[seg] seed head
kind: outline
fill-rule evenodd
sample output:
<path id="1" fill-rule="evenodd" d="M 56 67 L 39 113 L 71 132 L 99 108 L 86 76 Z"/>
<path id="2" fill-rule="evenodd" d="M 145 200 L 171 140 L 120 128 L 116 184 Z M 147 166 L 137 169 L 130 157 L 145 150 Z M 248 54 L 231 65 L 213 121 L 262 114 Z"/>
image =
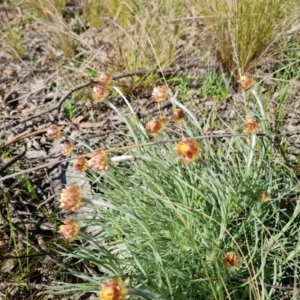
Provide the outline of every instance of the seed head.
<path id="1" fill-rule="evenodd" d="M 258 132 L 261 128 L 260 124 L 255 117 L 251 117 L 244 123 L 243 128 L 244 128 L 243 132 L 245 133 L 254 134 Z"/>
<path id="2" fill-rule="evenodd" d="M 108 87 L 112 81 L 112 77 L 107 73 L 106 72 L 102 72 L 100 75 L 98 81 L 99 79 L 99 84 L 105 87 Z"/>
<path id="3" fill-rule="evenodd" d="M 181 124 L 182 121 L 186 116 L 183 110 L 179 108 L 178 108 L 174 110 L 173 113 L 172 118 L 175 123 L 180 124 Z"/>
<path id="4" fill-rule="evenodd" d="M 104 101 L 108 94 L 108 90 L 107 86 L 103 86 L 97 85 L 93 87 L 92 96 L 92 97 L 96 103 L 99 103 Z"/>
<path id="5" fill-rule="evenodd" d="M 69 186 L 71 187 L 66 187 L 66 188 L 62 190 L 60 197 L 60 207 L 74 212 L 78 210 L 80 206 L 82 197 L 82 192 L 80 187 L 76 186 Z"/>
<path id="6" fill-rule="evenodd" d="M 88 167 L 88 163 L 86 158 L 84 157 L 79 157 L 75 160 L 74 161 L 73 166 L 76 171 L 82 173 L 86 171 Z"/>
<path id="7" fill-rule="evenodd" d="M 47 137 L 51 140 L 56 140 L 60 139 L 61 135 L 61 131 L 59 127 L 56 125 L 52 125 L 48 128 L 47 133 Z"/>
<path id="8" fill-rule="evenodd" d="M 161 133 L 163 130 L 165 125 L 161 120 L 153 119 L 146 124 L 146 129 L 149 136 L 154 137 Z"/>
<path id="9" fill-rule="evenodd" d="M 162 103 L 166 102 L 168 96 L 170 92 L 170 88 L 166 85 L 161 85 L 163 86 L 158 86 L 154 88 L 152 94 L 153 100 L 157 102 L 159 104 L 164 104 Z"/>
<path id="10" fill-rule="evenodd" d="M 89 160 L 88 165 L 95 171 L 104 173 L 105 172 L 108 170 L 108 158 L 106 152 L 103 150 L 96 150 L 92 155 L 91 159 Z"/>
<path id="11" fill-rule="evenodd" d="M 193 162 L 197 160 L 199 157 L 201 153 L 201 148 L 199 144 L 193 139 L 185 139 L 187 140 L 180 141 L 176 146 L 176 152 L 179 159 L 184 163 L 188 164 Z"/>
<path id="12" fill-rule="evenodd" d="M 260 201 L 264 202 L 270 200 L 270 196 L 267 191 L 263 191 L 259 193 L 258 198 Z"/>
<path id="13" fill-rule="evenodd" d="M 240 266 L 240 260 L 236 253 L 234 252 L 227 252 L 224 257 L 224 262 L 228 269 L 232 271 L 233 271 L 237 270 Z"/>
<path id="14" fill-rule="evenodd" d="M 59 228 L 58 233 L 65 239 L 70 242 L 73 241 L 78 234 L 80 227 L 79 223 L 77 221 L 73 220 L 65 220 L 63 223 L 63 225 L 60 225 Z"/>
<path id="15" fill-rule="evenodd" d="M 254 84 L 254 80 L 252 76 L 248 75 L 245 75 L 241 76 L 239 80 L 238 81 L 238 82 L 240 89 L 245 91 L 247 90 Z"/>
<path id="16" fill-rule="evenodd" d="M 99 300 L 125 300 L 125 298 L 128 293 L 128 291 L 121 279 L 120 277 L 116 277 L 114 278 L 109 279 L 102 285 L 102 289 L 100 291 L 99 296 Z"/>
<path id="17" fill-rule="evenodd" d="M 66 156 L 70 155 L 74 148 L 74 146 L 69 140 L 65 140 L 60 146 L 61 153 Z"/>

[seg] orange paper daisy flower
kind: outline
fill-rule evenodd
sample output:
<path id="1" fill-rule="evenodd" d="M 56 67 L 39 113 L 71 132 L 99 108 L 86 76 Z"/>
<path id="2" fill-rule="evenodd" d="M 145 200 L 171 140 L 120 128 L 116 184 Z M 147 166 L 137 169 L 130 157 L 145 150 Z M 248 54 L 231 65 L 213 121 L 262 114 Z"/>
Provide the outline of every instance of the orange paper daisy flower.
<path id="1" fill-rule="evenodd" d="M 76 186 L 69 186 L 71 187 L 66 187 L 66 188 L 62 190 L 60 197 L 60 207 L 65 209 L 67 210 L 74 211 L 74 212 L 78 210 L 80 206 L 82 198 L 82 192 L 80 187 Z"/>
<path id="2" fill-rule="evenodd" d="M 116 277 L 114 278 L 108 279 L 103 285 L 101 290 L 100 291 L 99 296 L 99 300 L 125 300 L 125 298 L 128 293 L 128 291 L 121 279 L 120 277 Z"/>
<path id="3" fill-rule="evenodd" d="M 193 162 L 197 160 L 199 157 L 201 153 L 201 148 L 199 144 L 193 139 L 185 139 L 187 140 L 180 141 L 176 146 L 176 152 L 178 157 L 183 163 L 187 163 L 188 164 Z"/>

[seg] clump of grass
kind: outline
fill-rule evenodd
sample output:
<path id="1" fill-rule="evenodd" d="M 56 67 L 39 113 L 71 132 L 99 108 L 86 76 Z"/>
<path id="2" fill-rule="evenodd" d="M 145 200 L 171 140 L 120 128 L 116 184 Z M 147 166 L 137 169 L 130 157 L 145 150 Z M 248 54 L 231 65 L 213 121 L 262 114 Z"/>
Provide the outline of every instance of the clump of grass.
<path id="1" fill-rule="evenodd" d="M 101 283 L 109 277 L 121 276 L 128 279 L 129 287 L 138 287 L 161 295 L 153 298 L 178 300 L 189 299 L 275 299 L 289 295 L 296 295 L 296 284 L 299 280 L 298 251 L 299 246 L 298 229 L 300 208 L 299 203 L 290 200 L 299 196 L 299 183 L 295 174 L 276 153 L 268 139 L 257 136 L 257 130 L 261 127 L 264 133 L 268 134 L 268 124 L 258 94 L 251 90 L 258 104 L 257 114 L 261 120 L 261 124 L 252 117 L 251 135 L 244 137 L 232 136 L 224 140 L 216 152 L 207 139 L 201 138 L 197 147 L 194 137 L 205 134 L 194 115 L 173 97 L 171 102 L 185 111 L 188 117 L 175 131 L 166 125 L 163 131 L 155 136 L 155 141 L 145 146 L 151 139 L 141 121 L 137 119 L 129 101 L 117 90 L 128 106 L 128 116 L 135 118 L 133 123 L 113 105 L 109 104 L 122 118 L 127 126 L 127 131 L 119 133 L 124 137 L 124 143 L 132 145 L 133 151 L 127 148 L 126 155 L 96 160 L 102 165 L 105 161 L 105 175 L 90 170 L 89 175 L 81 177 L 97 185 L 97 190 L 85 205 L 90 206 L 91 212 L 79 220 L 83 227 L 88 226 L 88 231 L 82 230 L 78 237 L 80 241 L 73 246 L 73 251 L 62 250 L 65 256 L 83 262 L 89 266 L 90 274 L 86 271 L 74 275 L 84 280 L 85 284 L 62 283 L 51 290 L 58 294 L 79 292 L 82 294 L 99 291 Z M 161 142 L 175 136 L 191 137 L 187 144 L 178 144 L 174 151 L 174 142 Z M 244 122 L 241 118 L 234 127 L 227 126 L 232 134 L 240 132 Z M 280 288 L 284 285 L 292 288 L 286 291 Z M 196 151 L 191 158 L 190 151 L 193 147 Z M 89 152 L 93 145 L 87 145 Z"/>
<path id="2" fill-rule="evenodd" d="M 231 72 L 237 77 L 246 72 L 253 69 L 259 60 L 279 53 L 291 40 L 291 34 L 288 39 L 287 29 L 291 29 L 290 34 L 296 32 L 298 21 L 296 17 L 299 10 L 298 2 L 294 0 L 282 1 L 284 0 L 268 0 L 264 1 L 256 0 L 252 1 L 248 0 L 243 1 L 233 0 L 216 0 L 212 1 L 207 1 L 203 9 L 205 23 L 209 26 L 212 35 L 214 39 L 214 50 L 225 68 Z"/>
<path id="3" fill-rule="evenodd" d="M 10 47 L 10 52 L 16 57 L 20 58 L 24 57 L 25 53 L 25 51 L 24 47 L 22 43 L 23 35 L 23 29 L 20 27 L 7 27 L 5 39 L 6 44 Z"/>
<path id="4" fill-rule="evenodd" d="M 32 12 L 37 15 L 38 19 L 42 20 L 45 23 L 53 40 L 55 47 L 63 51 L 64 55 L 69 58 L 74 56 L 75 52 L 75 46 L 74 35 L 69 28 L 62 15 L 62 12 L 66 4 L 67 0 L 48 0 L 44 1 L 40 0 L 24 0 L 22 4 Z"/>

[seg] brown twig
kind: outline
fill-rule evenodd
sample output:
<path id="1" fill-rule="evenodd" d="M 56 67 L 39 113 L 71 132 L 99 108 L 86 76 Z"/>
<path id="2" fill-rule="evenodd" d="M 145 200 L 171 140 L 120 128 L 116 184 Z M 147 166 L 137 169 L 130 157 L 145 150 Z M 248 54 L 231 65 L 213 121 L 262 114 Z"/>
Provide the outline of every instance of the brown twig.
<path id="1" fill-rule="evenodd" d="M 160 73 L 165 75 L 169 73 L 177 72 L 184 69 L 187 69 L 199 64 L 200 63 L 196 61 L 186 65 L 172 68 L 160 69 L 153 69 L 143 70 L 121 74 L 113 77 L 114 80 L 137 75 L 143 75 L 151 73 Z M 51 112 L 57 109 L 60 109 L 61 106 L 66 99 L 76 91 L 77 91 L 84 88 L 98 83 L 99 82 L 95 80 L 91 80 L 91 81 L 81 84 L 68 91 L 59 101 L 58 103 L 51 108 L 45 111 L 31 116 L 25 119 L 22 120 L 21 119 L 19 123 L 23 123 Z"/>
<path id="2" fill-rule="evenodd" d="M 14 173 L 0 178 L 0 182 L 5 180 L 11 178 L 24 174 L 41 169 L 58 164 L 65 162 L 71 161 L 79 157 L 89 157 L 93 154 L 91 153 L 88 153 L 74 157 L 63 159 L 60 160 L 56 162 L 52 162 L 41 165 Z M 137 144 L 120 147 L 113 148 L 106 150 L 107 153 L 111 153 L 114 152 L 142 147 L 162 144 L 169 143 L 174 143 L 182 140 L 182 138 L 177 138 L 179 139 L 167 140 L 157 141 L 141 144 L 135 145 Z M 212 138 L 214 139 L 218 138 L 231 137 L 244 137 L 244 138 L 249 136 L 249 134 L 238 134 L 224 133 L 226 134 L 213 135 L 209 135 L 193 137 L 193 138 L 197 140 L 208 139 Z M 259 136 L 265 136 L 263 134 Z"/>

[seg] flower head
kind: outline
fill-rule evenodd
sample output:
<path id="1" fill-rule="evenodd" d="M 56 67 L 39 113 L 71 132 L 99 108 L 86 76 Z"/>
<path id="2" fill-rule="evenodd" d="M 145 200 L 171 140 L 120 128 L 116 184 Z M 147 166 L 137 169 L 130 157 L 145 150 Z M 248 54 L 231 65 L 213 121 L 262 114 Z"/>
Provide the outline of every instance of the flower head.
<path id="1" fill-rule="evenodd" d="M 73 165 L 74 169 L 78 172 L 82 173 L 86 171 L 88 167 L 88 163 L 86 158 L 84 157 L 78 157 L 75 161 L 74 159 Z"/>
<path id="2" fill-rule="evenodd" d="M 106 86 L 103 86 L 97 85 L 93 87 L 92 96 L 92 97 L 96 103 L 100 103 L 100 102 L 104 101 L 108 94 L 108 90 Z"/>
<path id="3" fill-rule="evenodd" d="M 48 128 L 47 133 L 47 137 L 51 140 L 56 140 L 60 139 L 61 135 L 61 131 L 59 127 L 56 125 L 52 125 Z"/>
<path id="4" fill-rule="evenodd" d="M 98 80 L 100 85 L 107 87 L 109 86 L 112 80 L 112 78 L 108 73 L 104 72 L 102 72 L 99 77 Z"/>
<path id="5" fill-rule="evenodd" d="M 157 102 L 158 104 L 162 104 L 166 101 L 168 96 L 170 92 L 170 88 L 166 85 L 161 85 L 163 86 L 158 86 L 154 88 L 152 94 L 153 100 Z"/>
<path id="6" fill-rule="evenodd" d="M 79 223 L 77 221 L 73 220 L 65 220 L 63 223 L 63 225 L 60 225 L 59 228 L 58 233 L 65 239 L 70 242 L 73 241 L 78 234 L 80 227 Z"/>
<path id="7" fill-rule="evenodd" d="M 252 117 L 248 119 L 247 120 L 243 125 L 244 130 L 242 131 L 245 133 L 254 134 L 258 132 L 261 128 L 261 126 L 259 122 L 258 122 L 256 118 Z"/>
<path id="8" fill-rule="evenodd" d="M 100 291 L 99 296 L 99 300 L 125 300 L 125 298 L 128 293 L 128 291 L 121 279 L 120 277 L 116 277 L 114 278 L 109 279 L 102 285 L 102 289 Z"/>
<path id="9" fill-rule="evenodd" d="M 242 76 L 241 76 L 239 80 L 238 79 L 238 83 L 240 88 L 241 89 L 245 91 L 249 89 L 254 83 L 254 80 L 252 76 L 248 75 L 244 75 Z"/>
<path id="10" fill-rule="evenodd" d="M 258 198 L 260 201 L 264 202 L 270 200 L 270 196 L 267 191 L 263 191 L 259 193 Z"/>
<path id="11" fill-rule="evenodd" d="M 149 136 L 154 137 L 161 133 L 163 130 L 165 126 L 165 123 L 163 121 L 155 119 L 153 119 L 146 124 L 146 129 Z"/>
<path id="12" fill-rule="evenodd" d="M 101 172 L 106 172 L 108 169 L 108 158 L 106 152 L 103 150 L 96 150 L 92 155 L 92 156 L 89 161 L 88 164 L 94 171 Z"/>
<path id="13" fill-rule="evenodd" d="M 175 123 L 180 124 L 181 124 L 182 121 L 186 116 L 183 110 L 179 108 L 178 108 L 174 110 L 173 113 L 172 118 Z"/>
<path id="14" fill-rule="evenodd" d="M 224 262 L 228 269 L 232 271 L 233 271 L 237 270 L 240 266 L 240 260 L 236 253 L 234 252 L 227 252 L 224 257 Z"/>
<path id="15" fill-rule="evenodd" d="M 69 140 L 65 140 L 60 146 L 60 150 L 62 154 L 66 156 L 70 155 L 74 148 L 74 146 Z"/>
<path id="16" fill-rule="evenodd" d="M 66 209 L 66 210 L 70 210 L 74 212 L 78 210 L 80 206 L 82 197 L 82 192 L 80 187 L 76 186 L 69 186 L 71 187 L 66 187 L 66 188 L 62 190 L 60 197 L 60 207 Z"/>
<path id="17" fill-rule="evenodd" d="M 199 144 L 193 139 L 187 139 L 180 141 L 176 146 L 176 150 L 178 158 L 183 162 L 188 164 L 193 162 L 197 160 L 199 157 L 201 153 L 201 148 Z"/>

